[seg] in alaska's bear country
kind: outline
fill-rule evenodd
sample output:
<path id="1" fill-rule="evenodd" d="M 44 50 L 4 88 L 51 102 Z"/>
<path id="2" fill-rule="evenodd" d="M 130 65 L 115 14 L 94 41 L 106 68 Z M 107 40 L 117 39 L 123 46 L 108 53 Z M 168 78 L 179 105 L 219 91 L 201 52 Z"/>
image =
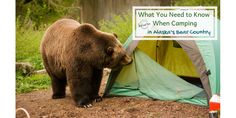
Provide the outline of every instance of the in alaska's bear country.
<path id="1" fill-rule="evenodd" d="M 99 101 L 102 99 L 98 94 L 99 89 L 103 73 L 103 68 L 113 68 L 129 64 L 132 62 L 132 58 L 126 54 L 124 49 L 115 34 L 106 33 L 98 30 L 93 25 L 89 24 L 81 24 L 74 20 L 70 19 L 61 19 L 52 24 L 47 30 L 42 40 L 40 49 L 42 56 L 43 61 L 45 68 L 51 79 L 53 93 L 52 98 L 54 99 L 65 98 L 65 90 L 67 83 L 70 89 L 72 97 L 76 105 L 82 107 L 87 107 L 91 106 L 91 101 Z"/>

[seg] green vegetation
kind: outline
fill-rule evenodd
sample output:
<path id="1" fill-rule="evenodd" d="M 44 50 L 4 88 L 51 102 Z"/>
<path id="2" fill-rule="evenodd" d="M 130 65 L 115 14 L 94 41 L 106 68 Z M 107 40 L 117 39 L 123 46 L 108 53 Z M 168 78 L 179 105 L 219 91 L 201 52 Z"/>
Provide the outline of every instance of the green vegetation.
<path id="1" fill-rule="evenodd" d="M 22 74 L 17 73 L 16 80 L 16 92 L 19 93 L 24 93 L 29 92 L 35 90 L 45 89 L 49 88 L 50 84 L 50 79 L 48 75 L 46 74 L 40 74 L 28 76 L 24 77 L 20 75 Z"/>
<path id="2" fill-rule="evenodd" d="M 42 37 L 45 30 L 45 28 L 40 28 L 40 30 L 34 30 L 31 28 L 28 29 L 24 28 L 20 28 L 22 29 L 17 28 L 16 37 L 16 61 L 19 62 L 29 62 L 33 65 L 34 69 L 38 70 L 43 69 L 43 65 L 42 62 L 39 48 L 41 40 Z M 35 90 L 44 89 L 49 87 L 50 83 L 50 81 L 48 75 L 43 75 L 37 74 L 39 75 L 24 76 L 19 72 L 17 72 L 16 75 L 16 92 L 18 93 L 22 93 L 29 92 Z"/>
<path id="3" fill-rule="evenodd" d="M 130 11 L 128 12 L 127 12 L 121 15 L 112 15 L 112 16 L 111 20 L 103 20 L 99 21 L 100 30 L 104 31 L 105 32 L 116 33 L 118 35 L 118 39 L 122 42 L 120 43 L 124 43 L 128 38 L 130 36 L 132 32 L 132 15 Z"/>
<path id="4" fill-rule="evenodd" d="M 64 17 L 71 18 L 78 20 L 80 15 L 80 10 L 78 6 L 80 0 L 24 0 L 16 0 L 16 62 L 30 62 L 33 66 L 35 70 L 43 69 L 43 65 L 39 48 L 40 48 L 40 43 L 44 33 L 47 27 L 56 20 Z M 29 92 L 34 90 L 45 89 L 50 86 L 50 80 L 48 74 L 39 74 L 35 75 L 25 76 L 20 72 L 16 72 L 16 93 L 24 93 Z"/>
<path id="5" fill-rule="evenodd" d="M 36 70 L 42 69 L 43 68 L 43 64 L 42 64 L 40 52 L 39 48 L 42 36 L 43 36 L 44 30 L 40 30 L 24 29 L 25 30 L 21 29 L 22 30 L 17 30 L 16 35 L 16 61 L 23 62 L 30 62 Z"/>
<path id="6" fill-rule="evenodd" d="M 42 26 L 46 24 L 50 24 L 58 19 L 66 16 L 75 19 L 79 19 L 80 14 L 79 16 L 80 11 L 79 7 L 72 7 L 79 3 L 79 0 L 17 0 L 16 3 L 16 16 L 19 27 L 28 27 L 32 28 L 37 29 Z"/>

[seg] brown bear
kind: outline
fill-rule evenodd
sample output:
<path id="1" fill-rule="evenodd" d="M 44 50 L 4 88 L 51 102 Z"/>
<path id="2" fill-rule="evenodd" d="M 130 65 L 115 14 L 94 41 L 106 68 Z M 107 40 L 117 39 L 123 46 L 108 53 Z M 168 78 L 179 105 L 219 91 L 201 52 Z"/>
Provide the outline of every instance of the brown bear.
<path id="1" fill-rule="evenodd" d="M 42 56 L 44 66 L 51 79 L 53 93 L 52 98 L 54 99 L 65 98 L 65 89 L 68 82 L 71 93 L 73 99 L 76 105 L 82 107 L 90 107 L 93 100 L 97 101 L 101 101 L 101 98 L 98 94 L 99 89 L 103 73 L 103 68 L 113 68 L 130 64 L 132 62 L 132 58 L 128 55 L 117 38 L 117 35 L 104 32 L 100 31 L 90 24 L 81 24 L 74 20 L 70 19 L 61 19 L 52 24 L 47 30 L 42 40 L 40 49 Z"/>

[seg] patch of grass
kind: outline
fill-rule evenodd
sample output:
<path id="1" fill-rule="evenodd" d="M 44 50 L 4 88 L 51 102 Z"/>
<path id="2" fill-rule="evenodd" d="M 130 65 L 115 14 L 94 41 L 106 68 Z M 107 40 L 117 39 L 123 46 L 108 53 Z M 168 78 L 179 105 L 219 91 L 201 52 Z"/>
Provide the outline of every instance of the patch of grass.
<path id="1" fill-rule="evenodd" d="M 37 30 L 32 29 L 34 28 L 30 28 L 20 27 L 22 28 L 17 28 L 16 35 L 16 61 L 19 62 L 28 62 L 32 64 L 35 70 L 43 69 L 43 65 L 40 52 L 40 46 L 41 40 L 46 29 L 47 28 L 40 28 Z M 46 74 L 40 74 L 28 76 L 23 76 L 22 73 L 18 72 L 16 72 L 16 93 L 25 93 L 30 92 L 36 90 L 45 89 L 49 88 L 50 84 L 50 79 L 48 75 Z"/>
<path id="2" fill-rule="evenodd" d="M 46 74 L 39 74 L 28 76 L 25 77 L 20 75 L 20 73 L 17 73 L 16 80 L 16 93 L 25 93 L 33 91 L 42 89 L 46 89 L 50 87 L 51 83 L 49 76 Z"/>
<path id="3" fill-rule="evenodd" d="M 41 40 L 45 30 L 45 28 L 41 28 L 41 30 L 26 29 L 22 28 L 23 29 L 18 29 L 16 32 L 16 61 L 19 62 L 30 62 L 36 70 L 44 68 L 43 67 L 43 66 L 41 58 L 40 51 L 39 49 Z"/>
<path id="4" fill-rule="evenodd" d="M 43 69 L 43 65 L 40 52 L 40 46 L 41 40 L 46 29 L 47 28 L 41 28 L 38 30 L 34 30 L 33 28 L 29 28 L 21 27 L 22 28 L 17 28 L 16 35 L 16 61 L 19 62 L 30 62 L 33 66 L 35 70 Z M 23 76 L 20 72 L 16 72 L 16 93 L 25 93 L 30 92 L 36 90 L 45 89 L 49 88 L 50 84 L 50 79 L 48 75 L 46 74 L 40 74 L 28 76 Z"/>

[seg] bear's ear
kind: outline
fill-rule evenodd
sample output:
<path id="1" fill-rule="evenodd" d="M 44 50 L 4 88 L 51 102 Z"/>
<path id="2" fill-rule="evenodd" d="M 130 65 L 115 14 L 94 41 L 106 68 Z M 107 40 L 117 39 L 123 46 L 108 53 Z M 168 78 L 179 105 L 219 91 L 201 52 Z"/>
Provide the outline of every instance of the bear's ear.
<path id="1" fill-rule="evenodd" d="M 118 38 L 117 34 L 113 33 L 113 35 L 117 38 Z"/>
<path id="2" fill-rule="evenodd" d="M 106 49 L 106 53 L 109 55 L 112 55 L 114 51 L 115 50 L 111 47 L 109 47 Z"/>
<path id="3" fill-rule="evenodd" d="M 96 31 L 96 29 L 93 25 L 86 23 L 82 24 L 78 27 L 78 29 L 79 31 L 87 34 L 90 34 Z"/>

